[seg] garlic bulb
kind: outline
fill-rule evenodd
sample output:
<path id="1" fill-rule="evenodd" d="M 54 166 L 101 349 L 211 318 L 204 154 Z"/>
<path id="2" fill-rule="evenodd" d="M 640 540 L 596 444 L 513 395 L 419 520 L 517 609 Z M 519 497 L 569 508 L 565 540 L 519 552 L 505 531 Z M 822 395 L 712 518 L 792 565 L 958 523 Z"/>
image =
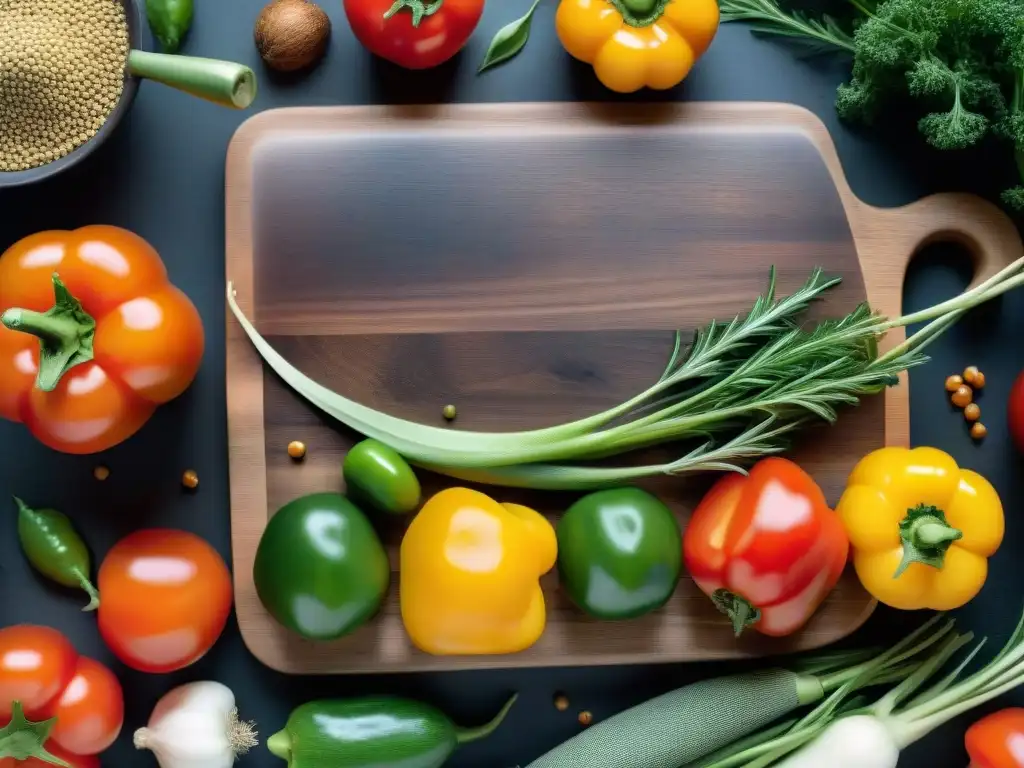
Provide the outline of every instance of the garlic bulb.
<path id="1" fill-rule="evenodd" d="M 134 741 L 136 749 L 147 749 L 153 752 L 161 768 L 231 768 L 237 757 L 258 744 L 253 724 L 239 721 L 234 696 L 230 689 L 218 682 L 202 681 L 184 685 L 174 689 L 161 698 L 152 713 L 147 726 L 135 732 Z"/>

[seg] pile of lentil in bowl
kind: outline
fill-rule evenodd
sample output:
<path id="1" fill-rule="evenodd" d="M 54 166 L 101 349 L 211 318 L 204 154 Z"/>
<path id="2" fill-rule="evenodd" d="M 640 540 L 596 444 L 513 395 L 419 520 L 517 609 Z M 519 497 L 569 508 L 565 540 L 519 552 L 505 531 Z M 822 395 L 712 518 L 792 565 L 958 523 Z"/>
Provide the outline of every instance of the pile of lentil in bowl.
<path id="1" fill-rule="evenodd" d="M 110 115 L 122 94 L 125 67 L 129 50 L 128 27 L 124 6 L 117 0 L 0 0 L 0 171 L 19 171 L 39 167 L 62 157 L 93 137 Z"/>

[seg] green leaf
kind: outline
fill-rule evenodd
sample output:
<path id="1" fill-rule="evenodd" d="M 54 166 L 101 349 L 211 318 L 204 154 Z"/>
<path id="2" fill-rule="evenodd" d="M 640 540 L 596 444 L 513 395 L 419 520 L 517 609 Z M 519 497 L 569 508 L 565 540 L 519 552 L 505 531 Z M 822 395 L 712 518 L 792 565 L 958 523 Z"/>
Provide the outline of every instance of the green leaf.
<path id="1" fill-rule="evenodd" d="M 492 39 L 483 61 L 478 71 L 478 75 L 488 69 L 510 60 L 521 52 L 529 39 L 533 16 L 541 0 L 534 0 L 532 6 L 525 15 L 501 28 Z"/>
<path id="2" fill-rule="evenodd" d="M 763 34 L 780 36 L 789 38 L 808 47 L 814 52 L 823 53 L 839 51 L 854 52 L 854 38 L 847 32 L 830 16 L 822 15 L 817 19 L 796 11 L 786 12 L 773 0 L 720 0 L 721 19 L 726 22 L 737 21 L 750 21 L 752 31 Z"/>

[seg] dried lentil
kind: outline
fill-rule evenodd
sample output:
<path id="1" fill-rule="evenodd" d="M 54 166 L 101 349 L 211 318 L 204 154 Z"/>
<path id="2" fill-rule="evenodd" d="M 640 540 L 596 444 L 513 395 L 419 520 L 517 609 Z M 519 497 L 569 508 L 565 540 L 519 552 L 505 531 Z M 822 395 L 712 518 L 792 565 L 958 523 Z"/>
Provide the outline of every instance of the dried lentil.
<path id="1" fill-rule="evenodd" d="M 116 0 L 0 0 L 0 126 L 0 172 L 30 169 L 59 159 L 93 137 L 108 117 L 122 94 L 129 44 L 127 23 L 123 5 Z"/>

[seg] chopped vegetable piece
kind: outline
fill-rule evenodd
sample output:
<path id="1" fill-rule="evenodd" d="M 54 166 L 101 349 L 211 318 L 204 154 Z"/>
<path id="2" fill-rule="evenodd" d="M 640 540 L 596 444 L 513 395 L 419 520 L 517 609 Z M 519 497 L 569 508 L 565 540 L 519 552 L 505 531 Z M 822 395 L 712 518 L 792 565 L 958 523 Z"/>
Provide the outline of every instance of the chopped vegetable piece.
<path id="1" fill-rule="evenodd" d="M 969 366 L 964 369 L 962 376 L 964 381 L 969 385 L 976 388 L 977 378 L 980 372 L 976 366 Z"/>
<path id="2" fill-rule="evenodd" d="M 900 447 L 886 447 L 870 453 L 856 465 L 836 509 L 849 535 L 855 569 L 864 587 L 881 602 L 898 609 L 954 610 L 974 598 L 985 582 L 988 570 L 987 560 L 998 550 L 1004 536 L 1004 515 L 999 496 L 991 484 L 978 473 L 959 467 L 949 455 L 934 448 L 922 447 L 911 450 Z"/>
<path id="3" fill-rule="evenodd" d="M 199 481 L 198 474 L 193 470 L 186 470 L 182 476 L 182 485 L 186 488 L 192 490 L 198 489 Z"/>
<path id="4" fill-rule="evenodd" d="M 971 437 L 977 440 L 983 439 L 987 434 L 987 428 L 980 421 L 975 423 L 971 426 L 970 433 Z"/>
<path id="5" fill-rule="evenodd" d="M 951 375 L 946 379 L 945 388 L 948 392 L 953 393 L 957 391 L 961 385 L 963 385 L 964 381 L 962 377 L 958 375 Z"/>
<path id="6" fill-rule="evenodd" d="M 964 410 L 964 417 L 969 422 L 975 422 L 980 418 L 981 412 L 980 406 L 975 403 L 970 403 Z"/>

